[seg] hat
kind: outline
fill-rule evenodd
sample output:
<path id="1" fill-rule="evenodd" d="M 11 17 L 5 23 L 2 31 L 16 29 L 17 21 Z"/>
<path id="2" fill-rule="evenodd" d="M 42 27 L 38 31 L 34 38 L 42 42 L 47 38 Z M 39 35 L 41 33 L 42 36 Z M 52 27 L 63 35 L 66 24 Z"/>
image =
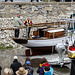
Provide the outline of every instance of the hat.
<path id="1" fill-rule="evenodd" d="M 20 14 L 17 15 L 20 16 Z"/>
<path id="2" fill-rule="evenodd" d="M 9 71 L 8 67 L 7 69 L 6 67 L 4 70 L 4 73 L 8 73 Z"/>
<path id="3" fill-rule="evenodd" d="M 31 64 L 30 61 L 26 61 L 26 64 L 29 64 L 27 65 Z"/>
<path id="4" fill-rule="evenodd" d="M 21 66 L 17 72 L 16 70 L 16 74 L 19 75 L 17 74 L 26 75 L 28 74 L 28 70 L 26 70 L 22 67 Z"/>
<path id="5" fill-rule="evenodd" d="M 12 74 L 13 74 L 13 73 L 12 69 L 8 68 L 5 68 L 4 71 L 5 74 L 9 74 L 7 73 Z"/>
<path id="6" fill-rule="evenodd" d="M 16 56 L 12 57 L 15 59 L 18 59 L 18 57 Z"/>

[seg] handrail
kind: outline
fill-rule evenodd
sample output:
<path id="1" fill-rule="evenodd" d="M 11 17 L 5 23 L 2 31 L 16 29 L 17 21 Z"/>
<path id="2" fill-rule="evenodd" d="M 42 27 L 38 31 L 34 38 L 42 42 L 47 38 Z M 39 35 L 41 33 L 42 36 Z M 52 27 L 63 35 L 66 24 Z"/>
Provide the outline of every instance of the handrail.
<path id="1" fill-rule="evenodd" d="M 60 22 L 49 22 L 47 23 L 38 23 L 32 24 L 32 26 L 31 25 L 28 27 L 37 27 L 50 26 L 55 24 L 54 23 L 56 24 L 55 25 L 59 25 L 60 23 Z M 4 28 L 0 30 L 11 30 L 15 29 L 15 27 L 11 27 L 9 28 Z M 21 26 L 17 27 L 17 29 L 27 28 L 25 27 L 27 26 Z M 62 26 L 62 24 L 66 24 L 66 22 L 62 21 L 61 24 Z"/>

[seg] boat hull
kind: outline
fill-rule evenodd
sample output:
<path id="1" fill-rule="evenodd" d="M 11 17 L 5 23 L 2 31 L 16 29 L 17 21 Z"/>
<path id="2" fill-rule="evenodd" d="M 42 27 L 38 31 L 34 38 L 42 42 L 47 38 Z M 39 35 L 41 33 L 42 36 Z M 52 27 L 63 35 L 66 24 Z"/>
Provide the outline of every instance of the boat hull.
<path id="1" fill-rule="evenodd" d="M 55 49 L 56 44 L 61 43 L 65 43 L 66 39 L 68 39 L 68 37 L 61 37 L 63 38 L 50 39 L 37 39 L 39 40 L 35 39 L 32 39 L 27 41 L 27 43 L 22 42 L 24 43 L 21 42 L 21 46 L 22 45 L 26 47 L 30 48 L 30 50 L 26 50 L 25 52 L 26 56 L 30 56 L 39 55 L 49 54 L 53 52 L 56 52 Z M 19 40 L 18 39 L 18 41 L 19 41 Z M 63 41 L 62 42 L 62 40 L 63 40 Z"/>
<path id="2" fill-rule="evenodd" d="M 28 47 L 31 48 L 25 51 L 26 56 L 32 56 L 39 55 L 43 55 L 47 54 L 56 53 L 55 46 L 51 46 L 47 47 Z"/>
<path id="3" fill-rule="evenodd" d="M 47 47 L 54 46 L 59 43 L 65 43 L 66 39 L 68 40 L 68 37 L 64 37 L 60 38 L 52 39 L 41 40 L 43 39 L 35 40 L 36 39 L 28 40 L 29 41 L 25 44 L 21 44 L 24 46 L 29 48 L 34 47 Z"/>
<path id="4" fill-rule="evenodd" d="M 30 50 L 26 50 L 25 52 L 26 56 L 30 56 L 39 55 L 43 55 L 47 54 L 56 53 L 56 52 L 55 48 L 56 44 L 60 43 L 64 43 L 66 41 L 67 37 L 63 37 L 61 38 L 54 39 L 50 39 L 42 40 L 43 39 L 35 40 L 37 39 L 27 40 L 29 41 L 25 44 L 21 44 L 24 46 L 30 48 Z M 66 38 L 66 39 L 65 40 L 65 38 Z M 63 40 L 65 41 L 62 41 Z"/>

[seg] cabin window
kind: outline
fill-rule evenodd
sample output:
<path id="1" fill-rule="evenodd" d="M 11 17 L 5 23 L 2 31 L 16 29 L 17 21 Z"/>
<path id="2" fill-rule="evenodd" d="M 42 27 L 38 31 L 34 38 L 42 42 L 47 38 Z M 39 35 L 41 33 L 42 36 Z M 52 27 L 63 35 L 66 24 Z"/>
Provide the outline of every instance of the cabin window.
<path id="1" fill-rule="evenodd" d="M 61 35 L 63 35 L 63 32 L 61 32 Z"/>
<path id="2" fill-rule="evenodd" d="M 73 23 L 70 23 L 70 28 L 73 28 Z"/>
<path id="3" fill-rule="evenodd" d="M 74 26 L 74 23 L 70 22 L 68 28 L 68 30 L 73 30 Z"/>
<path id="4" fill-rule="evenodd" d="M 44 35 L 46 35 L 46 32 L 44 32 Z"/>
<path id="5" fill-rule="evenodd" d="M 44 33 L 43 29 L 39 29 L 39 35 L 40 37 L 44 37 Z"/>
<path id="6" fill-rule="evenodd" d="M 54 34 L 54 38 L 56 36 L 55 32 Z"/>

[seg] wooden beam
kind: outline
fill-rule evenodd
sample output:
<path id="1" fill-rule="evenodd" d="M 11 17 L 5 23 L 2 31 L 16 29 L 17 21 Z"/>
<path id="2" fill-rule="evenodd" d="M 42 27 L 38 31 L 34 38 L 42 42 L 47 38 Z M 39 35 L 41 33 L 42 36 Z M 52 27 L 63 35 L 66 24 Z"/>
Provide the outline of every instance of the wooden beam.
<path id="1" fill-rule="evenodd" d="M 41 27 L 46 26 L 50 26 L 56 24 L 54 25 L 59 25 L 61 23 L 59 22 L 50 22 L 46 23 L 38 23 L 34 24 L 31 26 L 28 27 Z M 16 27 L 12 27 L 10 28 L 4 28 L 0 30 L 14 30 L 15 28 Z M 17 27 L 17 29 L 27 28 L 25 27 L 27 26 L 21 26 Z M 66 24 L 66 22 L 62 21 L 61 24 Z"/>

